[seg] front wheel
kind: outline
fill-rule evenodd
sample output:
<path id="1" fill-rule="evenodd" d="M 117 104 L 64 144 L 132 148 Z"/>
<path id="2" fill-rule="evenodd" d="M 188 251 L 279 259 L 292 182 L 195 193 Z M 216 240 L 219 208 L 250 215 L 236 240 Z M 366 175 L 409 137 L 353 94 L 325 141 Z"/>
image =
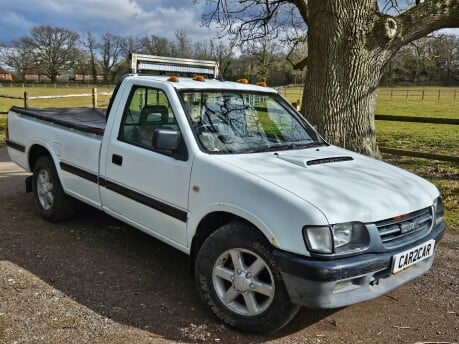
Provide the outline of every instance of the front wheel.
<path id="1" fill-rule="evenodd" d="M 201 297 L 221 320 L 232 327 L 246 332 L 257 333 L 272 333 L 286 325 L 298 313 L 299 307 L 291 303 L 280 273 L 271 253 L 271 247 L 264 237 L 254 227 L 242 222 L 233 222 L 222 227 L 210 235 L 203 244 L 196 257 L 195 269 L 196 279 Z"/>
<path id="2" fill-rule="evenodd" d="M 56 221 L 68 219 L 74 215 L 78 209 L 78 201 L 65 194 L 61 184 L 54 164 L 50 156 L 42 156 L 37 161 L 33 169 L 32 184 L 32 190 L 34 202 L 39 213 L 42 217 L 50 221 Z"/>

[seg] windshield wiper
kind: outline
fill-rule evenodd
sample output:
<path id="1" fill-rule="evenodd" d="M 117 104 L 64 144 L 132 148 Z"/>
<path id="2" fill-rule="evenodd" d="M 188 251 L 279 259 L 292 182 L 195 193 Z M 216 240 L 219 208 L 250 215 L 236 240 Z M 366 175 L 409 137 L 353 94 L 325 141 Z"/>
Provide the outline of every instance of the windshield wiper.
<path id="1" fill-rule="evenodd" d="M 244 153 L 250 153 L 265 152 L 283 150 L 293 150 L 323 146 L 328 144 L 325 144 L 327 143 L 314 141 L 314 142 L 298 144 L 296 143 L 291 143 L 275 145 L 268 145 L 255 148 L 244 151 Z"/>
<path id="2" fill-rule="evenodd" d="M 285 150 L 296 149 L 310 148 L 320 146 L 325 145 L 324 143 L 316 141 L 314 141 L 310 140 L 313 142 L 303 143 L 296 143 L 294 142 L 272 146 L 273 149 Z"/>
<path id="3" fill-rule="evenodd" d="M 322 146 L 327 146 L 329 145 L 324 142 L 315 141 L 313 142 L 297 145 L 300 148 L 310 148 Z"/>
<path id="4" fill-rule="evenodd" d="M 265 145 L 267 146 L 263 146 L 250 149 L 243 151 L 243 153 L 253 153 L 264 152 L 271 151 L 273 147 L 269 145 Z"/>

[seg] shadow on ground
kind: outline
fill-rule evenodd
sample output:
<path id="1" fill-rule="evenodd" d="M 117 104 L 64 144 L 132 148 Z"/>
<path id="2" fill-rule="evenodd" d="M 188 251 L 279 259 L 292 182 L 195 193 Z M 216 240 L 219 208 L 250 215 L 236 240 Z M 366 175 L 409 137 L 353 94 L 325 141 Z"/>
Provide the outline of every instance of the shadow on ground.
<path id="1" fill-rule="evenodd" d="M 329 311 L 312 311 L 302 310 L 294 320 L 284 329 L 276 334 L 268 336 L 252 336 L 233 331 L 225 327 L 209 313 L 199 299 L 193 280 L 190 275 L 188 257 L 171 247 L 92 208 L 84 207 L 75 219 L 62 223 L 52 224 L 42 220 L 35 213 L 30 194 L 22 194 L 8 199 L 2 198 L 2 214 L 14 214 L 14 217 L 8 216 L 8 228 L 5 228 L 5 215 L 0 223 L 2 230 L 2 239 L 0 243 L 0 259 L 8 260 L 22 267 L 84 306 L 115 321 L 142 329 L 169 339 L 184 341 L 193 341 L 186 337 L 183 330 L 193 324 L 198 326 L 203 324 L 210 335 L 208 339 L 223 338 L 222 341 L 259 343 L 288 335 L 315 323 L 333 313 Z"/>

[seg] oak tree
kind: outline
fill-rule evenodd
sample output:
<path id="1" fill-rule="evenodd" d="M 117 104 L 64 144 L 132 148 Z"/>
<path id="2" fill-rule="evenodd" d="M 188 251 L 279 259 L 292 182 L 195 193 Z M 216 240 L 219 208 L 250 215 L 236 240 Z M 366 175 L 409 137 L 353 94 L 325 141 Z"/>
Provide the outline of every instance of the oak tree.
<path id="1" fill-rule="evenodd" d="M 34 65 L 39 69 L 39 73 L 44 73 L 52 82 L 56 82 L 59 74 L 64 73 L 68 73 L 75 63 L 79 53 L 78 45 L 79 35 L 75 32 L 68 30 L 64 28 L 47 26 L 37 26 L 32 28 L 29 36 L 21 37 L 21 41 L 27 46 L 34 61 Z"/>
<path id="2" fill-rule="evenodd" d="M 205 2 L 204 23 L 209 25 L 215 21 L 227 32 L 237 38 L 241 44 L 262 39 L 268 34 L 284 42 L 294 48 L 299 45 L 307 47 L 306 58 L 294 62 L 295 67 L 306 70 L 302 107 L 302 111 L 308 120 L 315 124 L 328 141 L 371 156 L 379 156 L 375 134 L 374 115 L 378 88 L 386 65 L 401 47 L 438 29 L 449 27 L 459 27 L 459 0 L 410 0 L 404 1 L 348 0 L 200 0 Z"/>

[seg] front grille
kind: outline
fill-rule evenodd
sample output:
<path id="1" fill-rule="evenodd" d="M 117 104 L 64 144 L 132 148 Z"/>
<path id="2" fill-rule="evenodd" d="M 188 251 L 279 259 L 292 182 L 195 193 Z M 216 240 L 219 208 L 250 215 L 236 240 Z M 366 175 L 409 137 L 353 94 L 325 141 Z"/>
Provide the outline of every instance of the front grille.
<path id="1" fill-rule="evenodd" d="M 421 210 L 397 217 L 377 222 L 376 225 L 382 241 L 384 243 L 392 243 L 402 238 L 416 234 L 423 234 L 429 231 L 432 225 L 432 221 L 433 219 L 431 207 L 428 207 Z"/>

